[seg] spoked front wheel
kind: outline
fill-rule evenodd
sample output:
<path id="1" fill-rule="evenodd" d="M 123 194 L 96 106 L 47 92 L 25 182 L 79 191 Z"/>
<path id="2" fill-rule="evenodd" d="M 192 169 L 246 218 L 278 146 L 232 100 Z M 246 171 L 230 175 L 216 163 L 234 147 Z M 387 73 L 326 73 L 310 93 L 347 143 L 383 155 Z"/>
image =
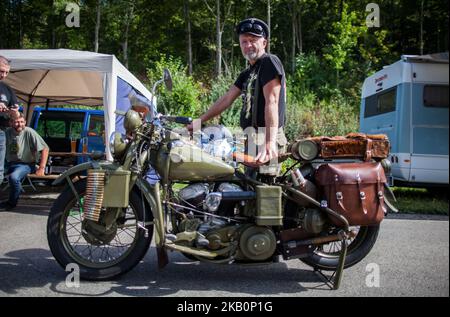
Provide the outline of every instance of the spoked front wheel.
<path id="1" fill-rule="evenodd" d="M 132 190 L 130 194 L 130 202 L 128 207 L 123 209 L 123 213 L 109 229 L 94 225 L 88 227 L 83 224 L 84 219 L 81 206 L 71 189 L 67 187 L 53 204 L 49 215 L 47 227 L 47 236 L 50 249 L 53 255 L 60 265 L 65 269 L 67 265 L 73 263 L 78 265 L 80 269 L 80 278 L 88 280 L 107 280 L 118 276 L 127 272 L 137 265 L 144 256 L 148 249 L 151 241 L 153 230 L 153 225 L 147 226 L 148 234 L 138 226 L 139 223 L 152 221 L 152 215 L 149 208 L 146 208 L 138 194 Z M 81 180 L 73 184 L 82 202 L 86 192 L 86 180 Z"/>

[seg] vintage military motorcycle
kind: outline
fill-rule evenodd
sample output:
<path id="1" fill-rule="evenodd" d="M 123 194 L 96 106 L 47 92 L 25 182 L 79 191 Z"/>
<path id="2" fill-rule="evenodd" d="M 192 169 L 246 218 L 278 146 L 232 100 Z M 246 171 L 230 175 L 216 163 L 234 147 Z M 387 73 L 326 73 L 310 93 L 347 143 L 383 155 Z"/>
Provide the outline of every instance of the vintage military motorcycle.
<path id="1" fill-rule="evenodd" d="M 310 138 L 293 142 L 285 155 L 293 163 L 280 177 L 248 177 L 243 170 L 243 166 L 254 164 L 248 157 L 234 150 L 228 162 L 174 131 L 173 124 L 188 124 L 191 118 L 154 115 L 144 120 L 133 107 L 124 114 L 125 136 L 119 133 L 112 134 L 110 146 L 114 161 L 95 160 L 76 166 L 62 174 L 53 184 L 68 184 L 54 203 L 49 214 L 47 233 L 50 250 L 63 269 L 70 263 L 79 264 L 81 277 L 90 280 L 110 279 L 127 272 L 137 265 L 147 252 L 154 235 L 159 267 L 164 267 L 168 262 L 167 251 L 179 251 L 191 260 L 223 264 L 270 263 L 297 258 L 318 270 L 335 271 L 335 289 L 339 284 L 343 269 L 358 263 L 368 254 L 377 239 L 380 223 L 386 212 L 385 169 L 390 168 L 386 158 L 390 142 L 383 136 L 353 135 L 335 138 Z"/>

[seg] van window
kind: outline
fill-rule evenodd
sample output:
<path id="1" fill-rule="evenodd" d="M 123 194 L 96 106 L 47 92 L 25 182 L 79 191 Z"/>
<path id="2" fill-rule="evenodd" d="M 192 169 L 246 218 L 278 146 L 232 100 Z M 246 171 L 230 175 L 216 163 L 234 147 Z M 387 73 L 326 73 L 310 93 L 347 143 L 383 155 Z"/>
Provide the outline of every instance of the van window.
<path id="1" fill-rule="evenodd" d="M 45 138 L 66 138 L 72 136 L 80 138 L 83 125 L 84 117 L 84 113 L 70 112 L 62 112 L 42 111 L 38 121 L 37 127 L 36 131 Z"/>
<path id="2" fill-rule="evenodd" d="M 69 135 L 70 137 L 74 137 L 78 139 L 82 137 L 81 136 L 83 128 L 83 122 L 77 121 L 71 121 L 70 124 L 70 130 Z"/>
<path id="3" fill-rule="evenodd" d="M 365 100 L 365 110 L 364 117 L 368 117 L 375 116 L 381 114 L 390 112 L 395 111 L 396 99 L 396 87 L 390 89 L 368 97 Z"/>
<path id="4" fill-rule="evenodd" d="M 425 107 L 448 108 L 449 108 L 449 85 L 425 85 L 423 95 L 423 103 Z"/>
<path id="5" fill-rule="evenodd" d="M 91 115 L 90 118 L 88 134 L 90 136 L 102 136 L 104 133 L 105 128 L 104 125 L 104 117 L 99 115 Z"/>

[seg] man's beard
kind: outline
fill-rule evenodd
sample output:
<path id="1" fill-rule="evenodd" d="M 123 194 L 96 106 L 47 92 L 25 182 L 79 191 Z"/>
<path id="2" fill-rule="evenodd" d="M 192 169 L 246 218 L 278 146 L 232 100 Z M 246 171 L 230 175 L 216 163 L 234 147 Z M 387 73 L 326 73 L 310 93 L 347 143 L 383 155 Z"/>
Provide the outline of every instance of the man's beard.
<path id="1" fill-rule="evenodd" d="M 249 61 L 253 61 L 257 60 L 258 56 L 257 52 L 251 52 L 246 54 L 245 53 L 244 58 Z"/>

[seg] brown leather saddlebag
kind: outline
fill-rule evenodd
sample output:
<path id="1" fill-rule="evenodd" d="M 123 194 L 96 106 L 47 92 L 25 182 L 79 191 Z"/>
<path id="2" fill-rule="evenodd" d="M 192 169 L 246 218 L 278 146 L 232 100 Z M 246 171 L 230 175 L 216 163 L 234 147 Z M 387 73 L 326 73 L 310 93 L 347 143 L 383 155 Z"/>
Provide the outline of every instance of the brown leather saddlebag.
<path id="1" fill-rule="evenodd" d="M 360 158 L 368 161 L 374 158 L 382 159 L 388 157 L 390 146 L 387 136 L 382 134 L 378 135 L 370 135 L 362 133 L 348 133 L 345 137 L 341 136 L 329 137 L 324 136 L 309 138 L 319 146 L 319 157 L 324 158 Z"/>
<path id="2" fill-rule="evenodd" d="M 327 201 L 328 207 L 346 217 L 350 225 L 375 225 L 380 223 L 384 217 L 385 212 L 384 193 L 383 185 L 386 181 L 385 173 L 380 163 L 374 162 L 364 162 L 360 163 L 324 164 L 316 170 L 316 181 L 320 188 L 323 198 Z M 331 221 L 338 226 L 343 224 L 336 217 L 331 217 Z"/>

